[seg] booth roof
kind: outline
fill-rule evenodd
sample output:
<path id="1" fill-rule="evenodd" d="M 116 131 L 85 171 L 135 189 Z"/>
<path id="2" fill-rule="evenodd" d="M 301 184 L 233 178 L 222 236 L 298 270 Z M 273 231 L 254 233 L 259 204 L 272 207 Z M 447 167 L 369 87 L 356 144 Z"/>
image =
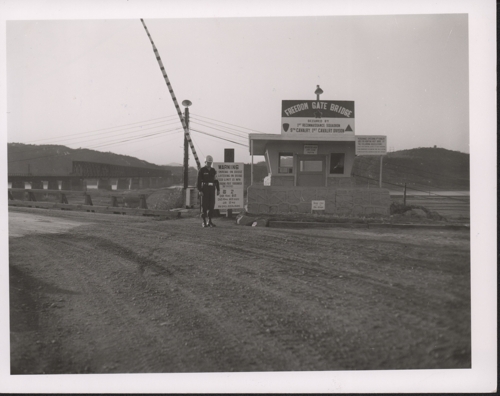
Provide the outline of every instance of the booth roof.
<path id="1" fill-rule="evenodd" d="M 251 133 L 249 136 L 249 150 L 252 155 L 252 142 L 253 144 L 253 155 L 264 155 L 266 147 L 269 142 L 274 142 L 279 141 L 283 142 L 296 141 L 301 141 L 305 143 L 314 142 L 318 142 L 355 141 L 355 135 L 338 135 L 327 138 L 324 136 L 303 136 L 293 136 L 278 134 L 255 134 Z"/>

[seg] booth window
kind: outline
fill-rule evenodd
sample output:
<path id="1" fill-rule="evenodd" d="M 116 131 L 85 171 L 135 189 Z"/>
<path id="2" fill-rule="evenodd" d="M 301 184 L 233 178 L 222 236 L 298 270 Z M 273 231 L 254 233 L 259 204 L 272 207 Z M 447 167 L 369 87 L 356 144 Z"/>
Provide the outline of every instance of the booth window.
<path id="1" fill-rule="evenodd" d="M 330 162 L 330 174 L 344 174 L 344 167 L 345 153 L 331 153 Z"/>
<path id="2" fill-rule="evenodd" d="M 278 173 L 283 174 L 288 174 L 293 173 L 293 153 L 280 153 L 279 156 L 279 166 Z"/>

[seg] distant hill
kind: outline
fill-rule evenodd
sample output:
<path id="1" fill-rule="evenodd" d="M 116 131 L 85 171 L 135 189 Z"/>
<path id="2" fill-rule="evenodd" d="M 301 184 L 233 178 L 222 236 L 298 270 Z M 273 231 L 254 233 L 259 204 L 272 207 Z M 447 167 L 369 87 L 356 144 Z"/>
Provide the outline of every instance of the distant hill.
<path id="1" fill-rule="evenodd" d="M 15 143 L 8 143 L 8 174 L 25 173 L 30 173 L 34 175 L 69 175 L 72 171 L 72 161 L 86 161 L 111 164 L 114 165 L 140 167 L 156 169 L 163 169 L 160 166 L 129 156 L 87 149 L 73 149 L 60 145 L 38 145 Z"/>
<path id="2" fill-rule="evenodd" d="M 382 178 L 383 186 L 392 189 L 405 184 L 409 187 L 426 190 L 433 189 L 469 190 L 469 154 L 463 153 L 442 148 L 416 148 L 388 153 L 383 159 Z M 380 157 L 363 156 L 355 158 L 352 175 L 360 181 L 378 185 L 380 170 Z"/>
<path id="3" fill-rule="evenodd" d="M 383 186 L 389 188 L 398 188 L 406 183 L 409 188 L 427 190 L 434 189 L 469 190 L 469 154 L 440 148 L 417 148 L 388 153 L 383 159 Z M 25 174 L 29 172 L 34 175 L 69 175 L 72 170 L 72 161 L 89 161 L 117 165 L 171 170 L 174 177 L 174 184 L 183 185 L 183 169 L 182 165 L 171 164 L 167 165 L 157 165 L 129 156 L 86 149 L 73 149 L 60 145 L 33 145 L 17 143 L 8 143 L 8 174 Z M 380 167 L 380 157 L 355 157 L 352 174 L 359 182 L 374 185 L 378 185 Z M 265 162 L 254 163 L 254 181 L 260 184 L 268 173 Z M 244 164 L 245 187 L 250 186 L 251 164 Z M 197 169 L 192 166 L 189 170 L 189 186 L 196 185 Z"/>

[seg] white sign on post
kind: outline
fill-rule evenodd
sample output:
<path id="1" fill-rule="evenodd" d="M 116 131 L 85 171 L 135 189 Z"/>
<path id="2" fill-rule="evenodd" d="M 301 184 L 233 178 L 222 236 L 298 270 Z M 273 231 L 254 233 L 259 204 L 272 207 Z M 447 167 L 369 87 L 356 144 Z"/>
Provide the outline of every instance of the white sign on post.
<path id="1" fill-rule="evenodd" d="M 217 173 L 217 178 L 219 182 L 220 190 L 220 195 L 216 197 L 215 208 L 220 210 L 235 209 L 240 209 L 244 207 L 244 163 L 219 163 L 214 162 L 213 166 Z"/>
<path id="2" fill-rule="evenodd" d="M 387 137 L 382 135 L 357 135 L 355 138 L 355 155 L 387 155 Z"/>

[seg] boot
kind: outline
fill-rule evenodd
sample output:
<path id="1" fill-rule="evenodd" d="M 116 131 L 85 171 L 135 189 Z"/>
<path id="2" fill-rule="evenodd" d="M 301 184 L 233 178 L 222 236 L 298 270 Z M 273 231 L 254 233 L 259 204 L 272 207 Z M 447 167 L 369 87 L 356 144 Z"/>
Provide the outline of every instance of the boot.
<path id="1" fill-rule="evenodd" d="M 203 221 L 202 223 L 202 227 L 204 228 L 209 226 L 210 225 L 206 223 L 206 219 L 205 216 L 202 216 Z"/>
<path id="2" fill-rule="evenodd" d="M 213 225 L 211 218 L 209 218 L 208 226 L 213 228 L 216 227 L 214 223 Z"/>

